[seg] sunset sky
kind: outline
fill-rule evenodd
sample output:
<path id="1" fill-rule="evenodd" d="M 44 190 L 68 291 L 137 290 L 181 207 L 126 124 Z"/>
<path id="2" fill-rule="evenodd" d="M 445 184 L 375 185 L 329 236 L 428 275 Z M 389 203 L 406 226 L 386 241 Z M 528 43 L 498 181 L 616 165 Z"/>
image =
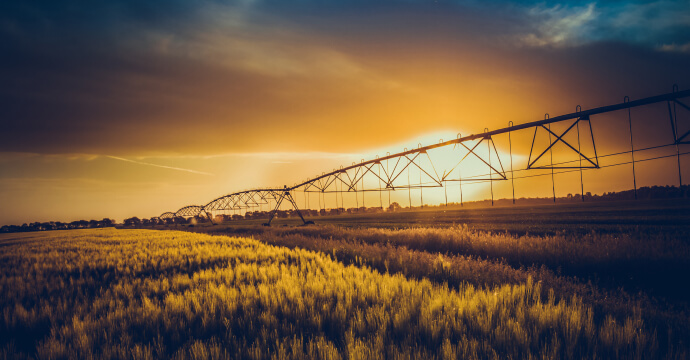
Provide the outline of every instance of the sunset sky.
<path id="1" fill-rule="evenodd" d="M 0 2 L 0 204 L 0 225 L 37 221 L 149 217 L 192 204 L 203 204 L 220 195 L 247 188 L 290 184 L 340 165 L 444 138 L 504 127 L 512 120 L 516 124 L 572 112 L 579 103 L 584 109 L 620 102 L 625 94 L 633 99 L 670 92 L 674 82 L 683 90 L 690 88 L 690 5 L 689 1 L 520 2 L 498 1 L 184 1 L 134 0 L 48 1 L 25 0 Z M 668 143 L 668 117 L 651 117 L 642 135 Z M 633 187 L 615 176 L 607 179 L 613 186 L 590 181 L 593 190 L 610 191 Z M 529 140 L 513 144 L 517 156 L 527 156 Z M 669 178 L 650 178 L 648 182 L 672 183 L 678 173 L 667 167 Z M 612 136 L 603 148 L 629 143 L 629 138 Z M 599 134 L 616 133 L 614 126 L 603 125 Z M 523 195 L 550 195 L 526 191 Z M 690 128 L 690 115 L 683 119 Z"/>

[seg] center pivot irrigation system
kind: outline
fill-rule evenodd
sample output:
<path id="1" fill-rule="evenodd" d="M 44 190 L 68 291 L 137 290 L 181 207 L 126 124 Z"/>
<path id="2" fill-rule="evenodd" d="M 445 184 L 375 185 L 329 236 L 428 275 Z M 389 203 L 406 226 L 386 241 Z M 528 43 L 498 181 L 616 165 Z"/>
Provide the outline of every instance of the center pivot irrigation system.
<path id="1" fill-rule="evenodd" d="M 271 209 L 266 225 L 270 225 L 280 208 L 285 202 L 307 224 L 312 222 L 305 219 L 293 196 L 294 192 L 305 192 L 305 205 L 308 201 L 306 194 L 314 192 L 323 194 L 325 207 L 325 193 L 335 193 L 336 208 L 338 208 L 338 195 L 340 195 L 340 206 L 344 204 L 343 193 L 386 192 L 407 189 L 420 189 L 434 187 L 444 187 L 449 182 L 458 182 L 462 201 L 462 183 L 490 182 L 492 205 L 493 203 L 493 182 L 510 180 L 515 204 L 514 174 L 519 171 L 542 169 L 551 170 L 551 180 L 554 185 L 554 170 L 561 172 L 580 171 L 581 197 L 584 202 L 583 170 L 628 164 L 632 164 L 633 184 L 637 198 L 637 184 L 635 172 L 635 152 L 675 146 L 675 154 L 642 159 L 637 162 L 673 157 L 677 157 L 679 185 L 682 185 L 681 156 L 690 152 L 681 152 L 680 144 L 690 144 L 690 130 L 683 133 L 678 126 L 678 112 L 690 112 L 690 106 L 683 99 L 690 96 L 690 90 L 679 91 L 675 84 L 671 93 L 630 101 L 627 95 L 622 103 L 584 110 L 578 105 L 575 112 L 555 117 L 547 116 L 542 120 L 516 125 L 511 121 L 508 127 L 467 136 L 458 135 L 456 139 L 411 149 L 400 152 L 357 163 L 328 172 L 291 186 L 245 190 L 222 196 L 204 205 L 186 206 L 174 212 L 167 212 L 157 217 L 162 220 L 180 217 L 188 218 L 205 215 L 212 221 L 214 213 L 226 211 L 250 211 L 266 205 Z M 630 135 L 630 150 L 605 155 L 597 154 L 591 120 L 593 116 L 605 114 L 626 109 Z M 631 109 L 662 103 L 664 116 L 668 116 L 669 122 L 660 122 L 658 126 L 670 126 L 672 141 L 662 145 L 636 149 L 634 145 Z M 534 133 L 526 168 L 514 171 L 511 133 L 534 128 Z M 449 146 L 460 151 L 455 166 L 440 172 L 429 154 L 430 150 Z M 462 177 L 461 167 L 471 159 L 486 167 L 488 174 Z M 577 156 L 577 160 L 553 163 L 553 148 L 559 143 L 563 144 L 566 150 Z M 500 157 L 492 137 L 507 133 L 509 148 L 509 161 Z M 600 165 L 599 158 L 628 154 L 632 160 L 614 164 Z M 538 134 L 548 135 L 548 145 L 544 148 L 535 143 Z M 419 183 L 410 181 L 410 168 L 419 172 Z M 566 126 L 565 131 L 552 131 L 551 124 L 562 123 Z M 566 141 L 566 135 L 575 133 L 577 141 Z M 544 165 L 547 152 L 551 161 Z M 509 171 L 504 168 L 504 162 L 511 167 Z M 581 124 L 584 129 L 583 136 L 580 130 Z M 553 186 L 553 194 L 555 202 L 555 186 Z M 583 150 L 583 142 L 587 150 Z M 368 184 L 364 183 L 367 176 Z"/>

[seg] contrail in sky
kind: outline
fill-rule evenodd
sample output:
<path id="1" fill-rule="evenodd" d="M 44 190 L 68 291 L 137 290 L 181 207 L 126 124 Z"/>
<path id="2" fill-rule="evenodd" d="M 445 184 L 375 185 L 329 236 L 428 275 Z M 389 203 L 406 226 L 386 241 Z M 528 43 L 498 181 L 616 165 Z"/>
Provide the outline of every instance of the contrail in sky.
<path id="1" fill-rule="evenodd" d="M 214 174 L 200 171 L 182 168 L 162 165 L 144 162 L 132 160 L 115 156 L 105 155 L 105 157 L 132 163 L 151 166 L 168 169 L 187 172 L 191 173 L 211 176 L 215 176 Z"/>

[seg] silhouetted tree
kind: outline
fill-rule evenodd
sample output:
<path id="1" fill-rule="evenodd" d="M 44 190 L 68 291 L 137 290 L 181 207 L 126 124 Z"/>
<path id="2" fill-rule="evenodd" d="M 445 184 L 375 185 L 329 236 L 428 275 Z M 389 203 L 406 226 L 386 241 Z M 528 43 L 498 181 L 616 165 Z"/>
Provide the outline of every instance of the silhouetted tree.
<path id="1" fill-rule="evenodd" d="M 128 218 L 124 220 L 124 225 L 127 226 L 137 226 L 141 225 L 141 220 L 137 217 L 131 217 L 133 218 Z"/>

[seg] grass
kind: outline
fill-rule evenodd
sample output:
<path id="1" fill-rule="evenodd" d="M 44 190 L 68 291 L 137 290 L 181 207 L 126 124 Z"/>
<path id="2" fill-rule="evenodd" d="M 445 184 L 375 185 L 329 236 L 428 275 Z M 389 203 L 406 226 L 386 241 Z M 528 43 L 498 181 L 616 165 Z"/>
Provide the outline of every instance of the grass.
<path id="1" fill-rule="evenodd" d="M 593 231 L 599 234 L 606 233 L 653 232 L 669 234 L 680 233 L 690 233 L 690 202 L 686 199 L 670 199 L 575 202 L 536 205 L 524 204 L 518 198 L 517 205 L 503 205 L 494 207 L 452 206 L 425 207 L 422 211 L 418 208 L 398 212 L 378 214 L 346 214 L 335 216 L 323 216 L 307 218 L 321 225 L 333 225 L 350 228 L 382 228 L 395 229 L 415 227 L 431 227 L 438 228 L 451 227 L 461 224 L 467 224 L 473 230 L 492 232 L 508 232 L 515 235 L 554 235 L 566 232 L 570 234 L 584 235 Z M 226 225 L 243 227 L 259 225 L 267 220 L 262 219 L 233 221 Z M 276 219 L 273 226 L 302 224 L 299 218 Z"/>
<path id="2" fill-rule="evenodd" d="M 312 240 L 299 242 L 302 247 L 325 252 L 345 244 L 363 244 L 414 250 L 429 254 L 459 255 L 504 262 L 514 268 L 544 266 L 552 271 L 594 282 L 606 288 L 624 287 L 630 292 L 646 291 L 652 294 L 680 300 L 690 298 L 689 288 L 677 285 L 684 283 L 681 275 L 690 272 L 690 244 L 685 233 L 636 232 L 571 234 L 565 233 L 544 236 L 526 235 L 519 236 L 508 233 L 493 233 L 474 230 L 465 225 L 452 227 L 434 228 L 427 227 L 400 229 L 372 228 L 351 228 L 329 225 L 306 227 L 284 227 L 272 228 L 230 225 L 231 226 L 198 227 L 193 230 L 217 234 L 253 235 L 264 241 L 278 245 L 289 244 L 290 241 L 280 240 L 301 235 Z M 327 245 L 323 245 L 325 240 L 333 240 Z"/>
<path id="3" fill-rule="evenodd" d="M 252 239 L 171 231 L 95 229 L 0 235 L 0 285 L 2 316 L 0 320 L 0 345 L 3 358 L 299 358 L 333 359 L 404 358 L 639 358 L 686 358 L 688 345 L 668 333 L 682 331 L 677 325 L 649 323 L 646 307 L 636 305 L 628 312 L 604 311 L 586 291 L 587 286 L 573 282 L 580 291 L 549 285 L 571 281 L 546 269 L 542 277 L 537 270 L 514 269 L 508 263 L 453 254 L 444 255 L 374 242 L 339 241 L 352 247 L 329 242 L 322 252 L 309 251 L 294 243 L 293 248 L 274 246 Z M 347 262 L 342 254 L 359 246 L 364 250 L 351 256 L 365 255 L 367 249 L 388 263 L 383 270 L 370 256 Z M 305 234 L 284 234 L 273 238 L 302 237 L 303 243 L 319 243 Z M 479 281 L 484 270 L 490 279 Z M 546 283 L 548 275 L 556 279 Z"/>

